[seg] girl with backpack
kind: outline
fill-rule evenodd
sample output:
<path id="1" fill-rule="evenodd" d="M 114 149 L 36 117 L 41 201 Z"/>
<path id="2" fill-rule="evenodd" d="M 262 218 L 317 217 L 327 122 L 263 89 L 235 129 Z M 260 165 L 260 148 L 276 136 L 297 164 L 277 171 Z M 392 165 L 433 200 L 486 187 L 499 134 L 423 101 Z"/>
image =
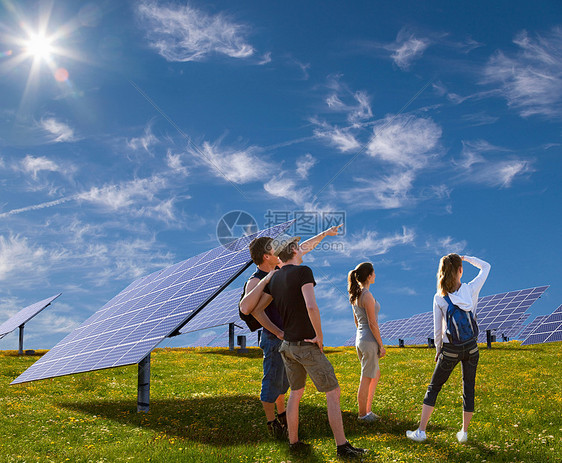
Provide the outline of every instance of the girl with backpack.
<path id="1" fill-rule="evenodd" d="M 414 431 L 407 431 L 406 434 L 409 439 L 419 442 L 426 441 L 426 427 L 434 408 L 438 394 L 457 364 L 461 361 L 463 388 L 463 427 L 456 435 L 458 441 L 462 443 L 467 441 L 467 432 L 474 410 L 474 396 L 475 380 L 479 354 L 477 343 L 478 331 L 476 320 L 476 311 L 479 293 L 489 273 L 491 266 L 479 258 L 449 254 L 441 258 L 437 275 L 437 292 L 434 297 L 433 306 L 434 328 L 434 340 L 437 353 L 435 359 L 437 364 L 424 398 L 419 427 Z M 480 269 L 478 274 L 470 283 L 460 283 L 463 272 L 463 260 Z"/>
<path id="2" fill-rule="evenodd" d="M 361 376 L 357 396 L 359 412 L 358 421 L 365 423 L 370 423 L 380 418 L 371 411 L 375 391 L 380 377 L 379 358 L 384 356 L 386 352 L 382 342 L 378 324 L 378 315 L 380 306 L 368 289 L 375 280 L 375 273 L 372 263 L 364 262 L 348 273 L 348 285 L 349 299 L 352 306 L 355 324 L 357 328 L 356 341 L 356 349 L 361 365 Z"/>

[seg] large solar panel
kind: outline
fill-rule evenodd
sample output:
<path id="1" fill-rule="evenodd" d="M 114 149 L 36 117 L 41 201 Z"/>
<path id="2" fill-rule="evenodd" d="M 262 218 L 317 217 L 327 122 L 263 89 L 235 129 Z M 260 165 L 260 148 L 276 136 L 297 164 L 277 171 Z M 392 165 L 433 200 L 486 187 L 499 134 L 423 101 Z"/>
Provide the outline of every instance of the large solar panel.
<path id="1" fill-rule="evenodd" d="M 549 286 L 538 287 L 486 296 L 480 299 L 478 303 L 477 315 L 480 332 L 478 339 L 479 342 L 486 342 L 486 330 L 494 331 L 500 335 L 508 331 L 543 293 Z"/>
<path id="2" fill-rule="evenodd" d="M 238 306 L 243 288 L 239 288 L 231 290 L 224 291 L 203 308 L 203 309 L 178 331 L 182 334 L 234 323 L 245 324 L 240 319 L 238 310 Z"/>
<path id="3" fill-rule="evenodd" d="M 112 299 L 17 378 L 11 384 L 77 373 L 138 363 L 164 339 L 176 332 L 251 264 L 248 245 L 254 237 L 265 236 L 275 237 L 292 225 L 291 221 L 239 239 L 227 245 L 213 249 L 135 281 Z"/>
<path id="4" fill-rule="evenodd" d="M 5 322 L 0 325 L 0 339 L 2 338 L 30 320 L 53 302 L 57 298 L 63 293 L 60 293 L 30 305 L 21 310 Z"/>
<path id="5" fill-rule="evenodd" d="M 519 333 L 518 338 L 523 340 L 527 338 L 530 334 L 532 334 L 535 330 L 549 315 L 545 315 L 540 315 L 535 318 L 532 322 L 525 326 L 521 332 Z"/>
<path id="6" fill-rule="evenodd" d="M 562 341 L 562 304 L 553 313 L 546 317 L 543 321 L 520 345 L 526 345 L 553 342 Z"/>

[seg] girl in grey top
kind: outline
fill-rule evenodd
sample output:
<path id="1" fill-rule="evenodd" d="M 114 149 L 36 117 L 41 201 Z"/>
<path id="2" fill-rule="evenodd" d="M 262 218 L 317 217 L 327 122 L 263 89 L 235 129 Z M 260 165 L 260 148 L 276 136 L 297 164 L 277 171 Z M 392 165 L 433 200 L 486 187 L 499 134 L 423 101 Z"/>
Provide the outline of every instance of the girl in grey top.
<path id="1" fill-rule="evenodd" d="M 369 290 L 370 285 L 375 281 L 375 274 L 373 266 L 369 261 L 360 264 L 348 274 L 348 286 L 349 298 L 352 305 L 355 323 L 357 328 L 356 341 L 356 347 L 361 366 L 361 377 L 357 395 L 359 414 L 359 420 L 365 422 L 372 422 L 379 417 L 372 412 L 372 404 L 376 388 L 380 378 L 379 357 L 383 357 L 386 353 L 382 341 L 378 325 L 378 314 L 381 307 Z"/>

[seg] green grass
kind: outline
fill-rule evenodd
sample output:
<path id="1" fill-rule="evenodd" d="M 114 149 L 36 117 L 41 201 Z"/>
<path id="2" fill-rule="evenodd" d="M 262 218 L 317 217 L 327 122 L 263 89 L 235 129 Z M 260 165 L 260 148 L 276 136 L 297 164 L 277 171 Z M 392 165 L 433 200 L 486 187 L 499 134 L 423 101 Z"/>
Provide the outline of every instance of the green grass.
<path id="1" fill-rule="evenodd" d="M 137 367 L 133 366 L 106 370 L 13 386 L 8 385 L 40 356 L 18 357 L 15 351 L 0 352 L 0 462 L 98 462 L 102 461 L 165 462 L 242 462 L 335 461 L 335 448 L 326 415 L 325 397 L 308 384 L 301 406 L 301 437 L 314 444 L 314 455 L 306 459 L 290 458 L 287 443 L 275 441 L 267 436 L 262 408 L 258 398 L 261 376 L 261 351 L 254 349 L 244 356 L 223 349 L 160 349 L 151 354 L 151 405 L 149 414 L 136 413 Z M 381 360 L 382 377 L 376 394 L 374 410 L 383 419 L 370 427 L 358 424 L 355 393 L 359 377 L 359 365 L 353 348 L 327 348 L 327 354 L 334 366 L 342 389 L 342 409 L 347 437 L 353 444 L 372 449 L 365 461 L 412 462 L 547 462 L 562 461 L 562 343 L 524 347 L 515 342 L 494 344 L 493 350 L 482 349 L 477 379 L 476 410 L 466 445 L 457 444 L 455 434 L 460 428 L 462 407 L 460 367 L 456 369 L 441 393 L 428 430 L 429 441 L 420 445 L 405 439 L 405 431 L 416 427 L 424 393 L 432 372 L 434 351 L 426 348 L 389 348 L 387 357 Z"/>

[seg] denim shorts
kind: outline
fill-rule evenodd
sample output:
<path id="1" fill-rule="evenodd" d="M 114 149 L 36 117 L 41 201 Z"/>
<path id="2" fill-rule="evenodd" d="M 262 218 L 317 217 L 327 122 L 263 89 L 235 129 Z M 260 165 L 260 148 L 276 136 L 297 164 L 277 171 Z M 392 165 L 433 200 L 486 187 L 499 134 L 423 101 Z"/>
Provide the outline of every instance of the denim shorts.
<path id="1" fill-rule="evenodd" d="M 260 401 L 268 403 L 273 403 L 277 400 L 278 396 L 286 393 L 288 389 L 289 384 L 283 360 L 279 352 L 279 348 L 282 341 L 268 331 L 263 329 L 260 342 L 260 346 L 263 351 L 263 374 Z"/>
<path id="2" fill-rule="evenodd" d="M 453 370 L 458 363 L 461 362 L 462 372 L 463 396 L 463 410 L 466 412 L 474 412 L 475 380 L 477 367 L 479 359 L 479 350 L 476 341 L 464 346 L 458 346 L 448 343 L 444 343 L 435 369 L 423 401 L 424 405 L 435 406 L 437 396 Z"/>
<path id="3" fill-rule="evenodd" d="M 339 386 L 333 367 L 317 344 L 301 342 L 301 345 L 297 345 L 284 341 L 281 346 L 280 351 L 284 361 L 290 386 L 292 390 L 298 390 L 305 387 L 307 374 L 309 375 L 312 381 L 319 392 L 329 392 L 335 389 Z"/>

